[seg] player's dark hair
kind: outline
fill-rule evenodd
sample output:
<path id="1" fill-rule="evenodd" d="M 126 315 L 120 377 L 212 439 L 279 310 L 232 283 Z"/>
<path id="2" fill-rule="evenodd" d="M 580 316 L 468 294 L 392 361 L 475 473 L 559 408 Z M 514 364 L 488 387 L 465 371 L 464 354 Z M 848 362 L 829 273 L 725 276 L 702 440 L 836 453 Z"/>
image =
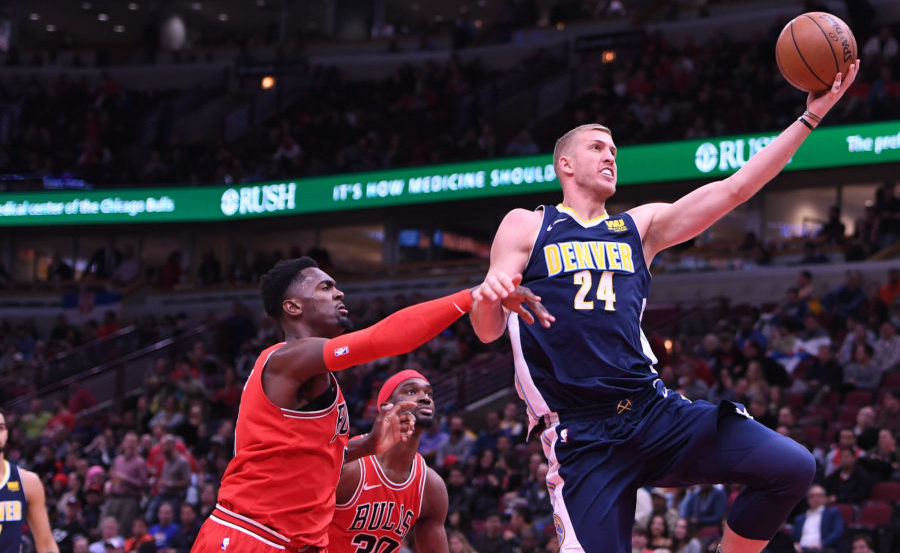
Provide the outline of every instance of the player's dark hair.
<path id="1" fill-rule="evenodd" d="M 275 320 L 280 320 L 282 315 L 282 305 L 286 291 L 304 269 L 318 267 L 316 261 L 309 257 L 303 257 L 280 261 L 261 278 L 260 285 L 260 293 L 266 313 Z"/>
<path id="2" fill-rule="evenodd" d="M 856 534 L 851 541 L 851 545 L 856 542 L 861 540 L 865 542 L 869 550 L 874 550 L 873 540 L 867 535 L 863 534 Z"/>

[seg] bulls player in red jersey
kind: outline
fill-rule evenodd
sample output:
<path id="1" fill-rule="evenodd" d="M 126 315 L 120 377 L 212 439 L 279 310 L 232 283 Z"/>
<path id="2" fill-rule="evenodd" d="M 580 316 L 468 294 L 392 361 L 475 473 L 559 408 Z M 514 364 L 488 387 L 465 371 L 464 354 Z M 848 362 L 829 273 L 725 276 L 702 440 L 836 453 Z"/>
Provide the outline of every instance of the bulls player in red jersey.
<path id="1" fill-rule="evenodd" d="M 414 401 L 415 430 L 409 440 L 397 444 L 385 452 L 356 460 L 344 464 L 337 490 L 337 504 L 333 520 L 329 528 L 329 553 L 395 553 L 410 529 L 413 528 L 417 553 L 448 553 L 448 543 L 444 525 L 448 509 L 448 496 L 445 484 L 435 471 L 427 467 L 422 456 L 417 453 L 422 431 L 433 423 L 434 409 L 431 385 L 423 375 L 413 370 L 405 370 L 394 375 L 385 382 L 378 395 L 378 405 L 390 404 L 397 405 L 408 400 Z"/>
<path id="2" fill-rule="evenodd" d="M 222 479 L 216 507 L 203 526 L 191 552 L 228 551 L 258 553 L 285 550 L 300 553 L 316 553 L 328 546 L 327 528 L 334 512 L 336 487 L 344 460 L 380 453 L 407 437 L 398 421 L 400 408 L 410 409 L 412 403 L 385 406 L 380 410 L 373 433 L 347 446 L 349 426 L 346 404 L 337 382 L 331 372 L 387 356 L 403 354 L 426 342 L 471 309 L 471 292 L 467 290 L 403 309 L 367 329 L 344 334 L 351 324 L 342 297 L 333 280 L 310 257 L 279 261 L 261 280 L 261 295 L 266 312 L 280 324 L 286 341 L 267 348 L 260 355 L 243 389 L 235 430 L 235 454 Z"/>

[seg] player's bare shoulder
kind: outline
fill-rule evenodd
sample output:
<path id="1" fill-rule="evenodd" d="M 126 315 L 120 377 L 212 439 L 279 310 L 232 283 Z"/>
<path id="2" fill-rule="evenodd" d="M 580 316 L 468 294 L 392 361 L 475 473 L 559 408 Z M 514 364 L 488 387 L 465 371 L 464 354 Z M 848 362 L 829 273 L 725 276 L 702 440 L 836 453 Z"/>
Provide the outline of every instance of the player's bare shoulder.
<path id="1" fill-rule="evenodd" d="M 33 501 L 38 494 L 43 500 L 44 494 L 44 488 L 39 476 L 35 473 L 22 467 L 18 467 L 19 474 L 24 492 L 28 501 Z"/>
<path id="2" fill-rule="evenodd" d="M 536 239 L 539 233 L 543 218 L 543 210 L 529 210 L 521 208 L 517 208 L 508 212 L 504 217 L 498 229 L 497 234 L 498 238 L 501 237 L 511 245 L 517 246 L 521 249 L 529 250 Z"/>

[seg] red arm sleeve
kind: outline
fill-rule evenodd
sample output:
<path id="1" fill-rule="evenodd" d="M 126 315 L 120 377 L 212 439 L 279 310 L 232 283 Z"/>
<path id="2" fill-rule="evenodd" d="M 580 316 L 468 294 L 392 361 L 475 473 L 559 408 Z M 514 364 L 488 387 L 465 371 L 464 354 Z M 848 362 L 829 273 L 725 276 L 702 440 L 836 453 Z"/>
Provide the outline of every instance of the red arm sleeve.
<path id="1" fill-rule="evenodd" d="M 407 353 L 431 339 L 470 310 L 472 305 L 472 299 L 469 289 L 448 296 L 411 306 L 395 313 L 368 328 L 336 337 L 325 342 L 323 351 L 323 355 L 327 368 L 332 371 L 340 370 L 384 357 Z"/>

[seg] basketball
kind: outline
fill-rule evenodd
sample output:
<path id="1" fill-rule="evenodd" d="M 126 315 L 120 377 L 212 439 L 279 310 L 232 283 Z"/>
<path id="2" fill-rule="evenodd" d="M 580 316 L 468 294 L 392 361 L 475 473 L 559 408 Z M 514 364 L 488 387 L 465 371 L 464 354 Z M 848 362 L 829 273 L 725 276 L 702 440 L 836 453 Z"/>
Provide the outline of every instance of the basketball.
<path id="1" fill-rule="evenodd" d="M 849 67 L 857 58 L 857 47 L 856 40 L 849 26 L 839 18 L 831 14 L 823 12 L 809 12 L 798 16 L 789 22 L 782 30 L 776 44 L 776 63 L 783 76 L 792 86 L 807 92 L 824 92 L 832 86 L 835 76 L 840 71 L 845 78 Z"/>

